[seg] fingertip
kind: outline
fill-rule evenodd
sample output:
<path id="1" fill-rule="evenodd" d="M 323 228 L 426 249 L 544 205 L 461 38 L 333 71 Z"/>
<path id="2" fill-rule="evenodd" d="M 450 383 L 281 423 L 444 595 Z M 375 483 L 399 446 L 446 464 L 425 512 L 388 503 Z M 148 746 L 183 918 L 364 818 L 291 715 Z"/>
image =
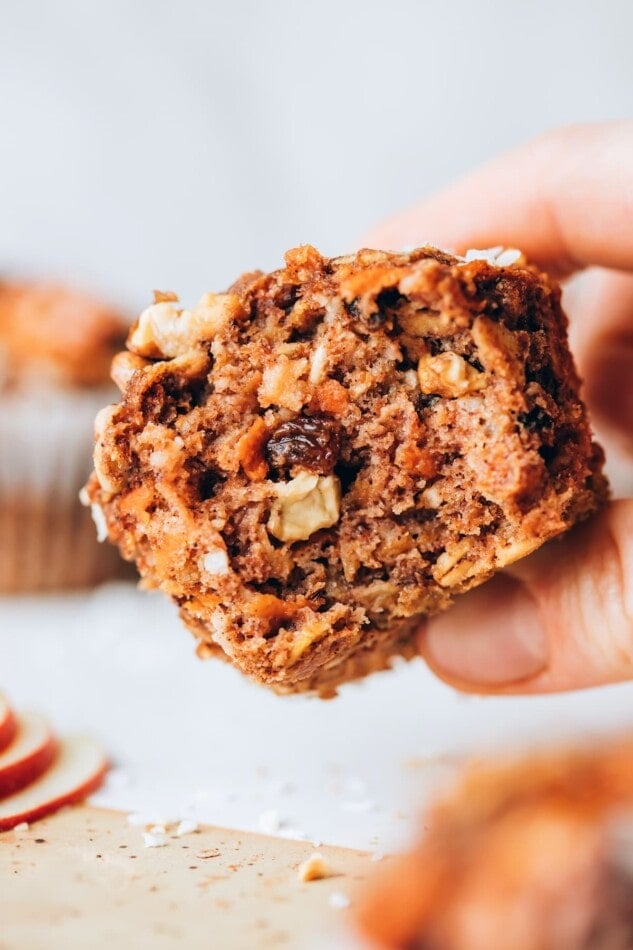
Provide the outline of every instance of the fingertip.
<path id="1" fill-rule="evenodd" d="M 516 578 L 501 574 L 484 586 L 461 597 L 452 609 L 431 619 L 418 638 L 419 651 L 429 666 L 440 678 L 461 690 L 480 692 L 495 691 L 533 679 L 547 667 L 548 647 L 545 632 L 535 603 L 522 583 Z"/>

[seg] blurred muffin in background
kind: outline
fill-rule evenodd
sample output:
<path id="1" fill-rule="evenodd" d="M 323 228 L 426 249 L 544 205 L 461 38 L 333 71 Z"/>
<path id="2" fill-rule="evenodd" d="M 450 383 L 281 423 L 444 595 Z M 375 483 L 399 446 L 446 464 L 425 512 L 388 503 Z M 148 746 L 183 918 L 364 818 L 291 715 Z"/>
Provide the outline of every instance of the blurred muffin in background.
<path id="1" fill-rule="evenodd" d="M 76 290 L 54 284 L 0 281 L 0 594 L 86 587 L 127 570 L 111 546 L 98 544 L 90 514 L 80 503 L 77 495 L 91 467 L 93 421 L 97 410 L 116 395 L 108 377 L 111 359 L 124 343 L 128 327 L 120 313 Z"/>

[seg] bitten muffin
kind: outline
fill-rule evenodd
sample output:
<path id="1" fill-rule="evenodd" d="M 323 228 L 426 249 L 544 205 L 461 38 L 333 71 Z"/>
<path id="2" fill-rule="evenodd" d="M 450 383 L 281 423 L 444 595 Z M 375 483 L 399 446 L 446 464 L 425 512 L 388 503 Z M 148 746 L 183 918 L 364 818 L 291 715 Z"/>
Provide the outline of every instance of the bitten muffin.
<path id="1" fill-rule="evenodd" d="M 387 863 L 356 903 L 354 913 L 360 930 L 374 948 L 393 950 L 609 950 L 632 950 L 633 940 L 633 739 L 591 748 L 549 753 L 500 766 L 472 766 L 453 793 L 431 810 L 425 822 L 426 831 L 414 851 Z"/>
<path id="2" fill-rule="evenodd" d="M 109 367 L 113 356 L 123 345 L 129 326 L 120 314 L 78 291 L 57 285 L 0 281 L 0 594 L 82 587 L 121 573 L 122 563 L 107 546 L 98 546 L 89 513 L 81 505 L 77 495 L 91 468 L 91 432 L 95 411 L 116 392 L 109 379 Z"/>
<path id="3" fill-rule="evenodd" d="M 419 617 L 446 609 L 454 598 L 594 511 L 606 494 L 601 451 L 593 444 L 567 342 L 558 286 L 510 251 L 483 259 L 460 259 L 426 247 L 401 255 L 368 250 L 329 260 L 307 245 L 288 252 L 283 270 L 245 274 L 224 294 L 208 294 L 191 310 L 182 309 L 174 294 L 161 294 L 140 318 L 112 369 L 124 398 L 98 415 L 94 472 L 86 493 L 126 558 L 135 560 L 147 585 L 161 588 L 178 603 L 184 621 L 198 639 L 200 656 L 223 655 L 253 679 L 282 692 L 313 690 L 330 695 L 338 683 L 385 666 L 394 654 L 412 655 Z"/>

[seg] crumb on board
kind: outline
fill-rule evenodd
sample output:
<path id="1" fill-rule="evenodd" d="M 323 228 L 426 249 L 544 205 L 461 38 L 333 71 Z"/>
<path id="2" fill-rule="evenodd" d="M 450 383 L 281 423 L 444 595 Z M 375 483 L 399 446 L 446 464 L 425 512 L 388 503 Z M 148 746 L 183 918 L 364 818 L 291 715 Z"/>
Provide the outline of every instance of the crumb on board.
<path id="1" fill-rule="evenodd" d="M 184 819 L 179 822 L 176 831 L 176 836 L 181 837 L 188 834 L 195 833 L 198 829 L 198 824 L 196 821 L 189 819 Z"/>
<path id="2" fill-rule="evenodd" d="M 332 872 L 330 867 L 321 854 L 316 851 L 305 861 L 300 864 L 298 871 L 298 880 L 303 883 L 322 879 L 331 876 Z"/>
<path id="3" fill-rule="evenodd" d="M 149 832 L 144 832 L 143 835 L 144 844 L 146 848 L 154 848 L 166 845 L 166 840 L 164 834 L 156 834 Z"/>
<path id="4" fill-rule="evenodd" d="M 345 909 L 349 907 L 351 902 L 348 896 L 341 892 L 335 891 L 330 894 L 328 900 L 329 906 L 335 909 Z"/>

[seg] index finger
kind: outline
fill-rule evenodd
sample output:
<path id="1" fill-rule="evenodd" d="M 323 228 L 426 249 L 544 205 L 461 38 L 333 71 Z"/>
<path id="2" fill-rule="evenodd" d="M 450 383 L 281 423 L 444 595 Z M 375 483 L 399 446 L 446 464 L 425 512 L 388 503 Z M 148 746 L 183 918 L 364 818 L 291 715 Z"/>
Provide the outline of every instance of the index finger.
<path id="1" fill-rule="evenodd" d="M 571 126 L 543 136 L 491 162 L 431 198 L 375 227 L 364 239 L 367 246 L 393 248 L 424 243 L 451 248 L 460 253 L 471 247 L 483 248 L 496 245 L 518 247 L 533 261 L 561 277 L 590 265 L 621 269 L 633 269 L 633 121 Z"/>

